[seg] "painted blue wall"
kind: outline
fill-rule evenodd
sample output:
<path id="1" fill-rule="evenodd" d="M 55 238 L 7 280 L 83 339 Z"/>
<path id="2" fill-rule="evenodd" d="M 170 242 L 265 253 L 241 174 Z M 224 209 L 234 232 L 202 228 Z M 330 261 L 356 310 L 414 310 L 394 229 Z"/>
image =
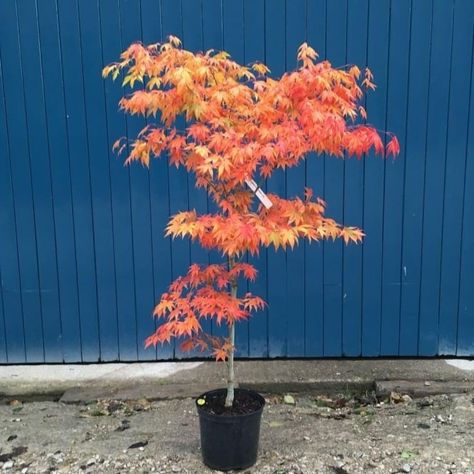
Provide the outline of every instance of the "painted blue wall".
<path id="1" fill-rule="evenodd" d="M 249 289 L 267 299 L 270 307 L 237 328 L 240 357 L 432 356 L 437 355 L 474 356 L 474 100 L 472 96 L 474 1 L 463 0 L 1 0 L 0 11 L 0 363 L 156 360 L 183 357 L 176 346 L 144 350 L 143 339 L 156 328 L 150 310 L 169 282 L 195 261 L 203 263 L 219 259 L 186 241 L 171 242 L 162 236 L 169 214 L 193 207 L 205 212 L 209 207 L 207 197 L 193 188 L 192 179 L 181 170 L 169 169 L 165 160 L 155 160 L 150 172 L 138 165 L 127 169 L 111 152 L 111 143 L 122 135 L 134 136 L 145 121 L 123 116 L 116 107 L 122 92 L 119 84 L 101 80 L 101 67 L 114 60 L 132 41 L 156 42 L 170 34 L 180 36 L 189 50 L 227 49 L 238 62 L 265 61 L 276 76 L 295 67 L 296 47 L 305 40 L 336 65 L 370 65 L 379 87 L 365 100 L 371 123 L 396 132 L 403 148 L 397 160 L 368 156 L 362 161 L 309 156 L 305 164 L 267 182 L 267 190 L 294 197 L 310 184 L 328 203 L 328 214 L 350 225 L 362 226 L 367 235 L 364 245 L 344 247 L 340 242 L 302 245 L 290 253 L 263 252 L 259 259 L 251 258 L 261 276 Z M 207 324 L 216 335 L 224 329 Z"/>

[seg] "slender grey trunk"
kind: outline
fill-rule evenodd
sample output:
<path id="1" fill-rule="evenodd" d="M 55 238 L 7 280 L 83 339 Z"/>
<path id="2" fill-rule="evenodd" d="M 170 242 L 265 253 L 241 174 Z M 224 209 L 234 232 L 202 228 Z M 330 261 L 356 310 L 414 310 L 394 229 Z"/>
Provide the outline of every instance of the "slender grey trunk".
<path id="1" fill-rule="evenodd" d="M 229 340 L 231 345 L 231 349 L 228 357 L 227 364 L 227 394 L 225 402 L 225 407 L 232 407 L 234 399 L 234 390 L 235 386 L 234 371 L 234 357 L 235 335 L 235 323 L 233 322 L 228 324 L 228 330 Z M 231 296 L 235 298 L 237 295 L 237 281 L 232 282 L 231 291 Z M 229 259 L 229 271 L 233 268 L 235 261 L 234 259 Z"/>

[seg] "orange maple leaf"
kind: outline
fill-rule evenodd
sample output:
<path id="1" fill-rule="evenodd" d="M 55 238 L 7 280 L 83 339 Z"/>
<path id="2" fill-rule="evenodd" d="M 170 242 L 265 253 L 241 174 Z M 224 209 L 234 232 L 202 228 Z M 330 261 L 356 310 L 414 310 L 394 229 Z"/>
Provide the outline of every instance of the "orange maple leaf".
<path id="1" fill-rule="evenodd" d="M 361 70 L 356 66 L 336 68 L 327 60 L 318 62 L 317 52 L 305 42 L 297 50 L 298 68 L 277 78 L 268 77 L 268 67 L 258 61 L 249 67 L 234 62 L 226 52 L 194 53 L 183 49 L 180 39 L 171 35 L 165 43 L 148 45 L 133 43 L 122 53 L 119 60 L 103 69 L 103 76 L 121 77 L 124 85 L 133 89 L 137 83 L 141 86 L 119 102 L 124 113 L 146 117 L 148 123 L 133 141 L 121 139 L 114 143 L 113 151 L 127 150 L 126 164 L 137 161 L 148 167 L 153 157 L 168 157 L 170 165 L 183 167 L 195 177 L 197 187 L 206 189 L 217 210 L 213 213 L 201 215 L 194 210 L 180 212 L 171 217 L 166 228 L 166 236 L 188 238 L 199 243 L 206 249 L 218 249 L 227 259 L 227 264 L 207 266 L 192 265 L 186 274 L 173 282 L 154 309 L 154 315 L 163 320 L 155 333 L 146 340 L 145 345 L 165 343 L 176 337 L 184 337 L 183 350 L 211 348 L 216 359 L 225 360 L 235 349 L 230 341 L 217 339 L 203 333 L 200 320 L 206 317 L 232 326 L 235 321 L 247 319 L 252 311 L 262 309 L 265 303 L 255 295 L 237 296 L 239 278 L 255 280 L 256 268 L 242 261 L 247 253 L 256 255 L 262 247 L 293 248 L 301 240 L 342 239 L 345 243 L 360 242 L 364 235 L 360 229 L 342 225 L 326 216 L 326 204 L 307 187 L 303 197 L 283 198 L 275 194 L 265 194 L 258 184 L 251 190 L 247 184 L 270 178 L 275 171 L 298 166 L 310 153 L 331 155 L 342 159 L 352 155 L 361 158 L 371 150 L 380 155 L 394 156 L 400 153 L 400 144 L 394 134 L 384 147 L 384 134 L 372 126 L 355 123 L 358 117 L 367 119 L 367 112 L 361 104 L 363 88 L 376 89 L 370 69 Z M 191 124 L 183 130 L 176 123 L 182 116 Z"/>

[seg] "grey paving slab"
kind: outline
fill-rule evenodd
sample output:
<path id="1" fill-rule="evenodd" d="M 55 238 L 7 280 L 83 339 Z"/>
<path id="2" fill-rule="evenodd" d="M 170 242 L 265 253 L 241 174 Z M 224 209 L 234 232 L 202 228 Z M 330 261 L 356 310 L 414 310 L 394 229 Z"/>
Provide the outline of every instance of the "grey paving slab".
<path id="1" fill-rule="evenodd" d="M 159 362 L 153 363 L 109 364 L 88 365 L 0 366 L 0 397 L 55 397 L 71 403 L 85 402 L 101 398 L 135 399 L 146 398 L 153 400 L 179 398 L 195 396 L 204 391 L 225 385 L 225 364 L 210 362 Z M 236 365 L 236 378 L 241 386 L 265 392 L 324 392 L 329 393 L 349 391 L 353 392 L 374 389 L 377 383 L 394 380 L 397 384 L 412 382 L 422 387 L 428 382 L 436 393 L 459 391 L 474 389 L 474 372 L 469 361 L 456 361 L 457 366 L 440 359 L 421 360 L 403 359 L 375 360 L 294 360 L 238 361 Z"/>

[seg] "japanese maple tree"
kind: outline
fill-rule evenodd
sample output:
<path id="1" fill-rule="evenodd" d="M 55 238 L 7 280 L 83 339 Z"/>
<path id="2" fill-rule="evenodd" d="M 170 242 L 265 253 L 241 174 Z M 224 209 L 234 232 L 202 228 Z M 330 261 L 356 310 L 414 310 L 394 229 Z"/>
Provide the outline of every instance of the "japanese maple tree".
<path id="1" fill-rule="evenodd" d="M 243 261 L 245 253 L 258 254 L 261 247 L 293 248 L 300 239 L 314 240 L 342 238 L 345 243 L 362 241 L 363 233 L 359 228 L 341 225 L 325 215 L 325 201 L 313 197 L 312 189 L 306 188 L 303 197 L 288 199 L 272 194 L 265 195 L 257 184 L 270 177 L 278 169 L 284 170 L 300 164 L 309 152 L 324 153 L 340 158 L 353 155 L 359 158 L 371 149 L 382 155 L 396 155 L 399 151 L 398 140 L 390 133 L 386 141 L 374 127 L 363 124 L 367 114 L 361 104 L 362 88 L 375 88 L 371 72 L 367 68 L 362 74 L 358 66 L 336 69 L 327 61 L 317 62 L 317 53 L 305 43 L 298 49 L 299 68 L 276 79 L 268 76 L 269 70 L 264 64 L 255 63 L 248 67 L 235 63 L 226 52 L 193 53 L 182 48 L 179 38 L 170 36 L 167 43 L 145 46 L 136 42 L 123 52 L 119 62 L 104 67 L 103 75 L 116 78 L 123 74 L 123 86 L 141 86 L 120 101 L 121 108 L 129 114 L 155 118 L 153 125 L 146 125 L 134 141 L 118 140 L 113 148 L 127 153 L 126 164 L 136 160 L 148 167 L 152 157 L 169 157 L 170 165 L 182 166 L 194 175 L 196 187 L 205 189 L 216 204 L 217 213 L 200 215 L 194 210 L 185 210 L 171 217 L 165 234 L 174 237 L 188 237 L 206 249 L 218 249 L 226 262 L 207 266 L 191 265 L 186 275 L 176 278 L 153 311 L 163 322 L 146 341 L 147 346 L 168 342 L 173 338 L 182 338 L 181 350 L 211 350 L 216 359 L 228 360 L 228 380 L 226 406 L 231 406 L 234 398 L 234 347 L 235 323 L 249 318 L 251 312 L 266 305 L 261 298 L 248 293 L 238 294 L 238 279 L 255 280 L 257 271 L 253 266 Z M 209 318 L 228 326 L 228 338 L 213 337 L 202 330 L 201 321 Z M 188 126 L 179 128 L 176 124 L 178 117 L 184 117 Z"/>

